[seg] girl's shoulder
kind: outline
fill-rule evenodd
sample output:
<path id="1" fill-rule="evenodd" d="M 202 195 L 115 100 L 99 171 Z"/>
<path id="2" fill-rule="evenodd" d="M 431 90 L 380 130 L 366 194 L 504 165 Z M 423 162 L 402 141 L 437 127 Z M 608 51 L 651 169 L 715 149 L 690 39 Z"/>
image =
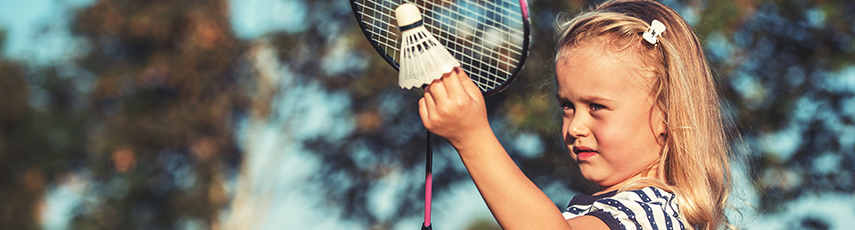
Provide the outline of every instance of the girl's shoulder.
<path id="1" fill-rule="evenodd" d="M 642 189 L 608 193 L 597 195 L 578 195 L 573 198 L 563 214 L 566 219 L 587 215 L 598 217 L 612 229 L 674 229 L 685 229 L 679 215 L 679 209 L 675 194 L 653 187 L 647 187 Z"/>

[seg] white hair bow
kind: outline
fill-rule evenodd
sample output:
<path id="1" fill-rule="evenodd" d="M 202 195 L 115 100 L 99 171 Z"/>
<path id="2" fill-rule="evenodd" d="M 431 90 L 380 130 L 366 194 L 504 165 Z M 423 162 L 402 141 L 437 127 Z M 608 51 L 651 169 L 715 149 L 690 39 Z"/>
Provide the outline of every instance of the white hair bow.
<path id="1" fill-rule="evenodd" d="M 655 45 L 657 43 L 658 39 L 658 38 L 666 29 L 665 25 L 659 21 L 654 19 L 651 23 L 651 24 L 647 31 L 643 33 L 643 38 L 650 43 Z"/>

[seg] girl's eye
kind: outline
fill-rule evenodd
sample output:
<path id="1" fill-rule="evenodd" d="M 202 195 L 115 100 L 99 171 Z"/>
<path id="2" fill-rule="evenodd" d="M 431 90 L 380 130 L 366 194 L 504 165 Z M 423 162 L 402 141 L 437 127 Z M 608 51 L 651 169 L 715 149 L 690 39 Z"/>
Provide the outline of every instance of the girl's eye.
<path id="1" fill-rule="evenodd" d="M 590 105 L 591 111 L 595 111 L 603 109 L 607 108 L 606 107 L 602 105 L 593 103 Z"/>
<path id="2" fill-rule="evenodd" d="M 574 108 L 572 104 L 572 103 L 567 102 L 563 102 L 559 105 L 561 105 L 562 109 L 566 111 L 567 110 L 573 110 Z"/>

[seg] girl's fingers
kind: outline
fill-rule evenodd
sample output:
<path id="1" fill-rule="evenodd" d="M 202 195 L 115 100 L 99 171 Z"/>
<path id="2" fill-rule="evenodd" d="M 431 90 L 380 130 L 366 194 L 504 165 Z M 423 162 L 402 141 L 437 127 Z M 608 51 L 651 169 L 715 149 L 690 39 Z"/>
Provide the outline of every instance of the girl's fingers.
<path id="1" fill-rule="evenodd" d="M 436 108 L 436 102 L 431 91 L 426 90 L 423 98 L 425 111 L 423 117 L 423 121 L 430 121 L 428 120 L 424 120 L 425 118 L 429 119 L 434 116 L 431 114 L 435 114 Z M 420 114 L 421 112 L 421 106 L 420 107 Z M 420 99 L 420 103 L 421 105 L 421 100 Z"/>
<path id="2" fill-rule="evenodd" d="M 460 75 L 465 74 L 456 67 L 453 70 L 445 75 L 443 75 L 442 80 L 449 96 L 449 98 L 455 98 L 463 96 L 466 96 L 466 90 L 461 83 Z"/>
<path id="3" fill-rule="evenodd" d="M 465 72 L 461 70 L 458 72 L 460 73 L 458 79 L 464 89 L 469 96 L 476 99 L 480 98 L 484 98 L 482 97 L 480 88 L 471 80 Z"/>
<path id="4" fill-rule="evenodd" d="M 419 100 L 419 113 L 425 127 L 429 127 L 428 126 L 427 120 L 428 122 L 430 117 L 429 115 L 429 112 L 427 106 L 426 97 L 427 99 L 427 92 L 424 97 Z"/>
<path id="5" fill-rule="evenodd" d="M 426 92 L 430 92 L 431 95 L 435 101 L 435 103 L 439 103 L 441 104 L 445 102 L 447 100 L 448 96 L 445 84 L 444 83 L 441 79 L 435 79 L 429 86 L 426 91 Z"/>

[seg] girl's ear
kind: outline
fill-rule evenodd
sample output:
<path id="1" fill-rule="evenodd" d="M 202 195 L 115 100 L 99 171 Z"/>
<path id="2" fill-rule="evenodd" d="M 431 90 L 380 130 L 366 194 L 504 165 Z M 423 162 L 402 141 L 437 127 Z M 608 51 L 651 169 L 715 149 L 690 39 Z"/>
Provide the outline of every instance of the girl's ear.
<path id="1" fill-rule="evenodd" d="M 660 145 L 664 145 L 668 137 L 667 119 L 667 115 L 661 107 L 662 106 L 654 106 L 653 116 L 652 117 L 651 124 L 655 134 L 657 134 L 657 139 Z"/>

